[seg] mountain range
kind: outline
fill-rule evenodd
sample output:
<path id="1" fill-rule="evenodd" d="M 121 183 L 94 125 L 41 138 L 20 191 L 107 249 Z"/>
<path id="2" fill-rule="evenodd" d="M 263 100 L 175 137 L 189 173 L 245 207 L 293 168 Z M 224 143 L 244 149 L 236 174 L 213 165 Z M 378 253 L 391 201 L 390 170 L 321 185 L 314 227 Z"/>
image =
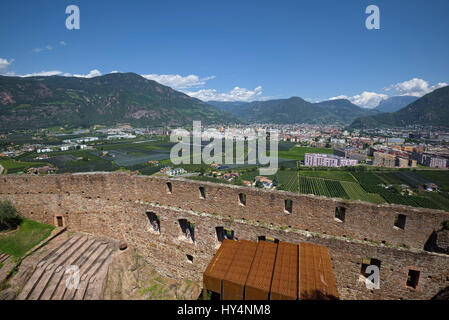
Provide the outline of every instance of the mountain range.
<path id="1" fill-rule="evenodd" d="M 418 97 L 412 96 L 393 96 L 381 101 L 379 105 L 374 109 L 380 112 L 394 112 L 401 109 L 406 106 L 415 101 L 419 98 Z"/>
<path id="2" fill-rule="evenodd" d="M 448 86 L 434 90 L 406 106 L 398 111 L 370 116 L 357 118 L 351 125 L 351 127 L 360 129 L 367 128 L 392 127 L 403 127 L 409 125 L 423 125 L 442 126 L 449 127 L 449 86 Z"/>
<path id="3" fill-rule="evenodd" d="M 111 125 L 119 123 L 128 123 L 140 126 L 159 126 L 168 125 L 175 126 L 191 124 L 193 120 L 200 120 L 207 124 L 230 122 L 236 120 L 232 115 L 206 103 L 153 81 L 133 73 L 114 73 L 92 78 L 64 77 L 60 76 L 40 77 L 14 77 L 0 76 L 0 129 L 27 129 L 66 125 L 70 127 L 81 126 L 88 126 L 96 124 Z"/>
<path id="4" fill-rule="evenodd" d="M 300 123 L 319 124 L 350 124 L 355 118 L 365 116 L 378 114 L 380 111 L 365 109 L 360 107 L 345 99 L 330 100 L 317 103 L 312 103 L 304 100 L 298 97 L 292 97 L 288 99 L 282 99 L 263 101 L 258 101 L 241 103 L 237 102 L 229 102 L 209 101 L 208 103 L 234 115 L 243 123 L 265 123 L 288 124 Z"/>
<path id="5" fill-rule="evenodd" d="M 111 73 L 103 76 L 88 78 L 54 76 L 18 77 L 0 76 L 0 130 L 45 128 L 54 126 L 77 127 L 87 127 L 95 124 L 112 125 L 127 123 L 138 126 L 176 126 L 191 125 L 193 120 L 201 120 L 205 125 L 239 123 L 244 124 L 257 123 L 294 124 L 298 123 L 350 125 L 355 128 L 365 128 L 395 126 L 402 126 L 410 124 L 442 125 L 447 126 L 449 122 L 449 87 L 438 89 L 417 100 L 413 97 L 393 97 L 384 101 L 377 108 L 371 109 L 362 108 L 345 99 L 330 100 L 316 103 L 309 102 L 299 97 L 263 101 L 239 102 L 202 101 L 134 73 Z M 395 111 L 386 113 L 380 111 Z"/>

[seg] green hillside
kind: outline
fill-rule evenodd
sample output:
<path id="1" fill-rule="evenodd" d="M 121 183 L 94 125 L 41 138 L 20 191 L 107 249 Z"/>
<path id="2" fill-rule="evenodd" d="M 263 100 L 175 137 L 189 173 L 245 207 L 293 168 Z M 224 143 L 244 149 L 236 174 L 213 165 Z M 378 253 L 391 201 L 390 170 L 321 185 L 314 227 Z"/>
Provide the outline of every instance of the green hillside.
<path id="1" fill-rule="evenodd" d="M 366 128 L 391 127 L 403 127 L 409 125 L 423 125 L 442 126 L 449 127 L 449 86 L 447 86 L 436 90 L 422 97 L 403 108 L 393 113 L 382 113 L 378 115 L 356 118 L 350 127 L 361 129 Z"/>
<path id="2" fill-rule="evenodd" d="M 379 112 L 358 107 L 347 100 L 343 99 L 325 101 L 318 103 L 312 103 L 304 100 L 298 97 L 292 97 L 288 99 L 282 99 L 263 101 L 256 101 L 248 103 L 235 103 L 211 102 L 216 106 L 224 111 L 230 112 L 239 118 L 242 122 L 249 123 L 266 123 L 289 124 L 303 123 L 316 124 L 350 124 L 355 118 L 369 115 L 378 114 Z"/>
<path id="3" fill-rule="evenodd" d="M 93 78 L 84 78 L 53 76 L 49 77 L 33 77 L 25 78 L 0 76 L 0 129 L 20 129 L 39 128 L 66 125 L 70 127 L 77 126 L 88 126 L 96 124 L 112 125 L 118 123 L 128 123 L 139 126 L 149 126 L 180 125 L 191 124 L 193 120 L 200 120 L 207 124 L 216 123 L 224 123 L 236 120 L 231 115 L 199 100 L 133 73 L 115 73 Z"/>

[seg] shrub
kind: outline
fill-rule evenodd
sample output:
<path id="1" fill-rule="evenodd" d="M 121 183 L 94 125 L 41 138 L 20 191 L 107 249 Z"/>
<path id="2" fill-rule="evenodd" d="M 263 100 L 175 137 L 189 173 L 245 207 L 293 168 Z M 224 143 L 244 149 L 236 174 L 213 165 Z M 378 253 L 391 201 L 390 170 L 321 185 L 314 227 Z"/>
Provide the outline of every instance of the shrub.
<path id="1" fill-rule="evenodd" d="M 17 210 L 13 204 L 8 200 L 0 200 L 0 230 L 5 229 L 9 229 L 15 227 L 20 222 L 18 216 Z"/>

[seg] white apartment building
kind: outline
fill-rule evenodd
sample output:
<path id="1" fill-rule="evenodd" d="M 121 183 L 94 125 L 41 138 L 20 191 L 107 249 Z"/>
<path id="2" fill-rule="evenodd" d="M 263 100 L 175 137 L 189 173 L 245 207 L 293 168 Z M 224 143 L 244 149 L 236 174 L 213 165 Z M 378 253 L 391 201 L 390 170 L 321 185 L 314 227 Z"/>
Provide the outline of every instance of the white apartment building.
<path id="1" fill-rule="evenodd" d="M 304 162 L 305 166 L 320 167 L 335 167 L 350 166 L 354 166 L 358 164 L 358 160 L 341 157 L 331 154 L 306 153 Z"/>

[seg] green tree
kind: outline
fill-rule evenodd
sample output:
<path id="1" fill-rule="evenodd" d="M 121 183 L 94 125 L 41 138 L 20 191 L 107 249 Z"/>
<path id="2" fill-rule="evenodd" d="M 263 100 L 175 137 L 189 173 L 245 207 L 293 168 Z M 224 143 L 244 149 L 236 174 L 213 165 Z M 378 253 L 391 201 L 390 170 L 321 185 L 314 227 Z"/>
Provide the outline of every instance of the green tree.
<path id="1" fill-rule="evenodd" d="M 0 200 L 0 230 L 5 229 L 9 229 L 15 227 L 20 221 L 19 217 L 18 216 L 17 210 L 13 204 L 8 200 Z"/>

